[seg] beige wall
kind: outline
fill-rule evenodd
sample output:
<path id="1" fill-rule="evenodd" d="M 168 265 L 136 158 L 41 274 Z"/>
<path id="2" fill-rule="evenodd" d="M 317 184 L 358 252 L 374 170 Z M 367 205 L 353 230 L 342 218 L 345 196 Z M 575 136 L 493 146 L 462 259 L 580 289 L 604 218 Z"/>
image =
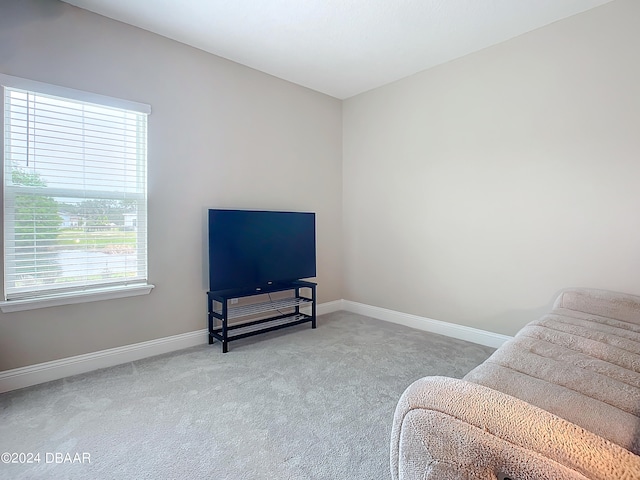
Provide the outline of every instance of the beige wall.
<path id="1" fill-rule="evenodd" d="M 206 328 L 205 212 L 208 207 L 286 209 L 317 212 L 318 296 L 321 303 L 342 298 L 341 165 L 342 148 L 341 101 L 292 84 L 167 39 L 58 2 L 30 0 L 3 0 L 0 4 L 0 72 L 7 74 L 151 104 L 153 113 L 149 118 L 149 279 L 157 287 L 147 296 L 4 314 L 0 313 L 0 371 L 13 368 Z"/>
<path id="2" fill-rule="evenodd" d="M 620 0 L 343 102 L 343 199 L 345 278 L 345 299 L 509 335 L 548 309 L 559 289 L 571 286 L 588 286 L 640 294 L 640 32 L 640 1 Z"/>
<path id="3" fill-rule="evenodd" d="M 309 210 L 317 212 L 319 301 L 326 302 L 342 298 L 509 335 L 550 307 L 554 295 L 565 286 L 591 286 L 640 294 L 640 160 L 640 65 L 637 59 L 640 36 L 634 24 L 640 16 L 640 1 L 620 0 L 412 77 L 342 102 L 147 32 L 57 2 L 32 0 L 4 0 L 0 5 L 0 72 L 151 104 L 153 112 L 149 120 L 149 275 L 156 288 L 147 296 L 0 315 L 0 371 L 205 328 L 205 215 L 207 207 L 228 207 Z"/>

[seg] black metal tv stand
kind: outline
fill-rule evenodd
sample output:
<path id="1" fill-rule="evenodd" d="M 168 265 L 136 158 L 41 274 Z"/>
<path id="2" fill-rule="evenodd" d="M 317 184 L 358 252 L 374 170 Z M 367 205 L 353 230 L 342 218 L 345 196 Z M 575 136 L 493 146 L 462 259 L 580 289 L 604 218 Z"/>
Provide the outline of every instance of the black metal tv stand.
<path id="1" fill-rule="evenodd" d="M 226 353 L 228 349 L 228 343 L 235 340 L 311 321 L 312 328 L 316 328 L 316 283 L 299 280 L 282 284 L 273 285 L 260 289 L 242 289 L 207 292 L 209 344 L 213 344 L 215 338 L 222 343 L 222 352 Z M 230 300 L 284 291 L 293 291 L 293 296 L 236 306 L 229 306 Z M 228 320 L 241 319 L 245 316 L 247 320 L 229 325 Z M 249 320 L 255 316 L 270 313 L 272 314 L 266 318 L 260 318 L 256 320 Z M 306 306 L 311 308 L 310 314 L 304 313 L 299 309 Z M 301 289 L 305 289 L 310 293 L 309 297 L 301 294 Z"/>

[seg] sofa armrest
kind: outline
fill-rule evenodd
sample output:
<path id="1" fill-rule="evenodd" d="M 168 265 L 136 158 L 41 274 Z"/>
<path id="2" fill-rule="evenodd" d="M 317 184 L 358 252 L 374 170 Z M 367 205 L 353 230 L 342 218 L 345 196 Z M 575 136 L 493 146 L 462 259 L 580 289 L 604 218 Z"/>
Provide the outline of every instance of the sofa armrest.
<path id="1" fill-rule="evenodd" d="M 393 480 L 407 480 L 411 479 L 432 480 L 438 479 L 459 480 L 467 479 L 492 480 L 508 478 L 514 480 L 536 479 L 571 480 L 628 480 L 640 478 L 640 457 L 600 437 L 554 415 L 516 398 L 477 384 L 457 379 L 441 377 L 427 377 L 413 383 L 402 395 L 396 408 L 391 437 L 391 471 Z"/>
<path id="2" fill-rule="evenodd" d="M 602 290 L 585 288 L 574 288 L 565 290 L 558 296 L 554 304 L 554 309 L 562 308 L 610 318 L 633 323 L 640 324 L 640 296 Z"/>

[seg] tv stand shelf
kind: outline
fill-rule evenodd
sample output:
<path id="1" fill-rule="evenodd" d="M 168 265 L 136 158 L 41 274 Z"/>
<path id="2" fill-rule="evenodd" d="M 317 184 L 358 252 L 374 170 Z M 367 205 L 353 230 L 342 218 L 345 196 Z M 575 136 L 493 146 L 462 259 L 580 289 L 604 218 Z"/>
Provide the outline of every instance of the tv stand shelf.
<path id="1" fill-rule="evenodd" d="M 217 339 L 222 343 L 222 350 L 225 354 L 228 350 L 228 342 L 235 340 L 308 322 L 312 323 L 312 328 L 316 328 L 316 283 L 300 280 L 284 284 L 272 285 L 266 288 L 255 290 L 237 290 L 211 291 L 207 293 L 209 337 L 209 345 Z M 230 300 L 278 292 L 293 291 L 293 296 L 237 306 L 229 306 Z M 240 319 L 270 313 L 269 317 L 236 323 L 229 325 L 229 320 Z M 301 307 L 310 307 L 310 315 L 301 311 Z M 305 289 L 311 294 L 307 296 L 301 294 L 301 289 Z"/>

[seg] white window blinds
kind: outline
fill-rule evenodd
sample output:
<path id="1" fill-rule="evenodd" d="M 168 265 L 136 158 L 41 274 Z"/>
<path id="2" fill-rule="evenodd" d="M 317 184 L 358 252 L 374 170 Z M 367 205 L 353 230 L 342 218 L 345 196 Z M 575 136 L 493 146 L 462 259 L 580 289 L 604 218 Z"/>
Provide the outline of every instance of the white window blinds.
<path id="1" fill-rule="evenodd" d="M 7 301 L 81 292 L 112 287 L 147 283 L 147 211 L 146 178 L 147 106 L 0 75 L 0 82 L 3 86 L 4 218 L 4 292 Z"/>

